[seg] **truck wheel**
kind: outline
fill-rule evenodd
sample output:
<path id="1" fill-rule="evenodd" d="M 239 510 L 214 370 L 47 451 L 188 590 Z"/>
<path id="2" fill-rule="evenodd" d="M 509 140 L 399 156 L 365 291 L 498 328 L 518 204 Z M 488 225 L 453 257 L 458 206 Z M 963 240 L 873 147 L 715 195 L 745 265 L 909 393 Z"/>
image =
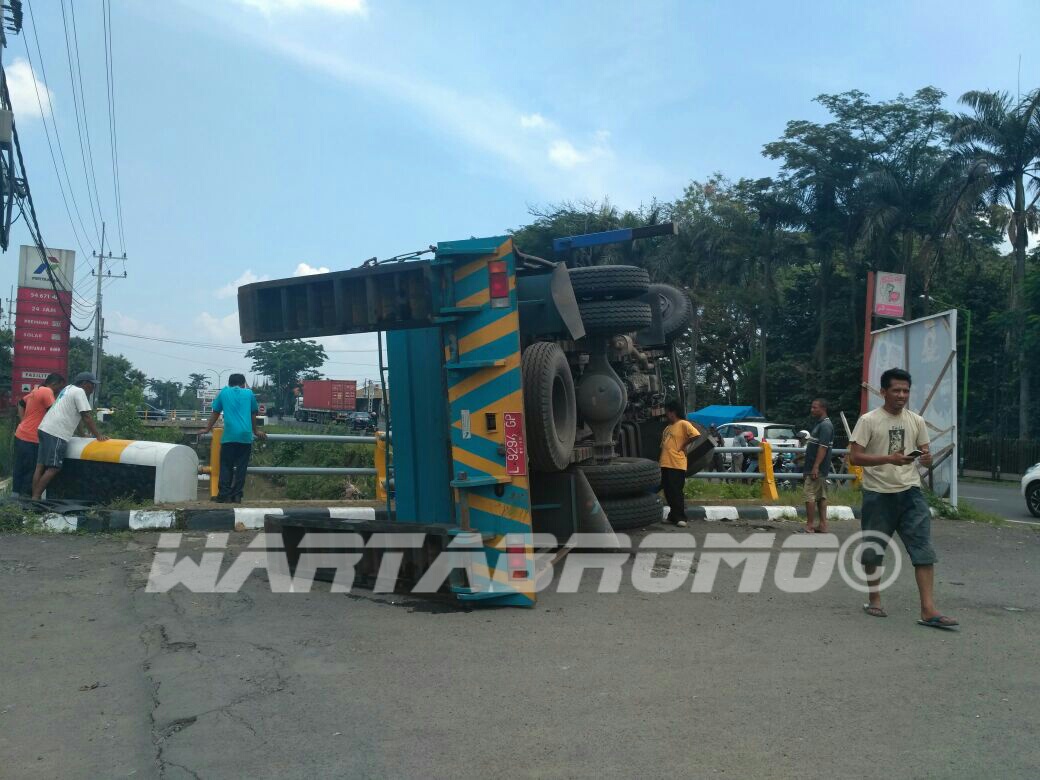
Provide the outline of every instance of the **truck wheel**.
<path id="1" fill-rule="evenodd" d="M 652 314 L 650 305 L 642 301 L 632 300 L 620 300 L 618 301 L 587 301 L 579 302 L 579 310 L 587 333 L 606 336 L 632 333 L 648 328 L 652 322 Z"/>
<path id="2" fill-rule="evenodd" d="M 658 495 L 648 493 L 637 496 L 604 500 L 600 502 L 602 508 L 614 530 L 625 530 L 645 527 L 663 521 L 663 505 Z"/>
<path id="3" fill-rule="evenodd" d="M 521 355 L 523 392 L 526 417 L 527 447 L 529 460 L 533 469 L 541 471 L 561 471 L 569 465 L 574 446 L 577 416 L 573 378 L 565 355 L 557 345 L 547 342 L 537 342 L 526 348 Z"/>
<path id="4" fill-rule="evenodd" d="M 652 284 L 649 291 L 658 295 L 660 302 L 662 317 L 662 325 L 666 340 L 670 341 L 683 332 L 688 327 L 692 317 L 693 311 L 690 299 L 684 292 L 670 285 L 664 284 Z"/>
<path id="5" fill-rule="evenodd" d="M 601 499 L 637 494 L 656 490 L 661 482 L 661 473 L 659 464 L 651 460 L 639 458 L 616 458 L 609 463 L 580 465 L 579 467 L 584 474 L 597 497 Z"/>
<path id="6" fill-rule="evenodd" d="M 648 272 L 644 269 L 635 266 L 617 265 L 593 266 L 570 269 L 569 276 L 576 298 L 580 300 L 601 300 L 609 298 L 620 299 L 638 297 L 646 293 L 650 285 Z"/>

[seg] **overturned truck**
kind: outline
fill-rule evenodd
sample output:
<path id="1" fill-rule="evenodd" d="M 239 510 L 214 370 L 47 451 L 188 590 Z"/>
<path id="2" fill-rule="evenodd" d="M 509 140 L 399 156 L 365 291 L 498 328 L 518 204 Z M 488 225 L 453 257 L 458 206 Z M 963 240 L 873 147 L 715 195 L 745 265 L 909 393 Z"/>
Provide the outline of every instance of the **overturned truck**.
<path id="1" fill-rule="evenodd" d="M 523 254 L 507 236 L 438 243 L 429 255 L 380 263 L 373 260 L 354 270 L 250 284 L 239 289 L 240 326 L 243 343 L 385 331 L 389 396 L 389 458 L 380 482 L 389 488 L 386 517 L 378 523 L 344 520 L 334 528 L 290 515 L 268 519 L 267 529 L 284 533 L 290 562 L 299 554 L 293 547 L 309 529 L 360 534 L 421 528 L 446 548 L 456 536 L 482 547 L 488 565 L 472 567 L 446 585 L 459 599 L 497 604 L 534 604 L 533 534 L 551 534 L 559 540 L 577 533 L 640 528 L 661 520 L 659 450 L 667 389 L 662 369 L 670 363 L 673 392 L 683 398 L 682 372 L 677 369 L 674 341 L 686 331 L 692 314 L 688 296 L 672 286 L 651 283 L 645 269 L 617 264 L 580 267 Z M 637 239 L 640 231 L 627 230 L 558 240 L 568 247 Z M 711 440 L 701 435 L 690 448 L 689 469 L 694 473 L 712 460 Z M 667 225 L 642 230 L 645 236 L 674 231 Z M 361 566 L 378 567 L 381 562 L 366 555 Z"/>

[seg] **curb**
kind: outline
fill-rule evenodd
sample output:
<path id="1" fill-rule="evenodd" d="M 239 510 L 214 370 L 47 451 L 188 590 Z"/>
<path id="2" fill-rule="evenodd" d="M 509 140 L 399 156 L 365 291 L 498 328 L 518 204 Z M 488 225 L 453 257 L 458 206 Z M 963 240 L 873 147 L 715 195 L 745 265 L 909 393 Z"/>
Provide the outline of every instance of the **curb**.
<path id="1" fill-rule="evenodd" d="M 42 517 L 43 528 L 56 532 L 109 532 L 149 530 L 196 531 L 235 531 L 262 530 L 266 515 L 285 515 L 285 510 L 277 507 L 267 508 L 240 508 L 184 510 L 101 510 L 87 514 L 65 515 L 53 512 Z M 387 520 L 386 510 L 369 507 L 315 507 L 289 510 L 295 515 L 324 519 Z"/>
<path id="2" fill-rule="evenodd" d="M 262 508 L 238 507 L 234 508 L 178 510 L 101 510 L 84 514 L 70 514 L 50 513 L 42 517 L 43 529 L 55 532 L 112 532 L 148 530 L 228 532 L 235 531 L 262 530 L 266 515 L 284 515 L 286 510 L 279 507 Z M 753 505 L 708 506 L 691 504 L 686 507 L 687 519 L 714 522 L 726 522 L 738 520 L 796 520 L 804 516 L 804 507 Z M 339 519 L 388 521 L 386 510 L 369 507 L 309 507 L 290 510 L 294 515 L 319 519 Z M 859 509 L 847 506 L 828 507 L 828 518 L 836 521 L 859 519 Z M 664 506 L 663 518 L 667 518 L 669 510 Z"/>
<path id="3" fill-rule="evenodd" d="M 805 507 L 768 505 L 714 506 L 691 505 L 687 503 L 686 510 L 687 519 L 702 520 L 709 522 L 743 520 L 771 520 L 798 519 L 805 516 Z M 860 512 L 858 507 L 842 506 L 828 506 L 827 510 L 828 520 L 858 520 Z M 664 516 L 668 517 L 669 507 L 664 507 Z"/>

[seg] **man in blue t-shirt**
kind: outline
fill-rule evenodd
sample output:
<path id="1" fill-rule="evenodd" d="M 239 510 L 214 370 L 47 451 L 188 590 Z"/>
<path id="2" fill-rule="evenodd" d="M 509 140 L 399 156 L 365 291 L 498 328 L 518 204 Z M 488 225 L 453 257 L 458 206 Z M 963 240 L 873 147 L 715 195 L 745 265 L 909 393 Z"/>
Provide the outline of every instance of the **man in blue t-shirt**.
<path id="1" fill-rule="evenodd" d="M 230 374 L 227 387 L 222 389 L 212 403 L 212 413 L 204 433 L 210 433 L 223 413 L 224 422 L 220 456 L 218 494 L 211 500 L 223 503 L 238 503 L 242 501 L 245 482 L 254 437 L 265 439 L 266 435 L 257 425 L 258 403 L 251 389 L 247 388 L 244 374 Z"/>

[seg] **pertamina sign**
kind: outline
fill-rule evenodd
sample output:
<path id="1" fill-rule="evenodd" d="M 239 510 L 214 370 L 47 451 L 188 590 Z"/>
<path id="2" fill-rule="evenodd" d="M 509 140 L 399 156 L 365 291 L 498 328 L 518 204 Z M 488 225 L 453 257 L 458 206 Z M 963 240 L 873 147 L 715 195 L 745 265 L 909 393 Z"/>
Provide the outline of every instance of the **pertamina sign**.
<path id="1" fill-rule="evenodd" d="M 52 275 L 57 288 L 71 292 L 74 282 L 75 268 L 75 251 L 48 249 L 44 258 L 37 247 L 24 245 L 20 247 L 19 287 L 53 290 L 51 279 Z"/>
<path id="2" fill-rule="evenodd" d="M 15 401 L 41 383 L 50 372 L 67 374 L 70 327 L 67 317 L 72 308 L 72 293 L 75 271 L 75 251 L 50 249 L 42 254 L 36 246 L 24 246 L 20 247 L 19 284 L 17 299 L 12 375 L 12 394 Z"/>
<path id="3" fill-rule="evenodd" d="M 906 279 L 905 275 L 896 273 L 878 272 L 876 278 L 874 305 L 874 312 L 876 316 L 900 319 L 904 318 L 905 308 L 905 301 Z"/>

